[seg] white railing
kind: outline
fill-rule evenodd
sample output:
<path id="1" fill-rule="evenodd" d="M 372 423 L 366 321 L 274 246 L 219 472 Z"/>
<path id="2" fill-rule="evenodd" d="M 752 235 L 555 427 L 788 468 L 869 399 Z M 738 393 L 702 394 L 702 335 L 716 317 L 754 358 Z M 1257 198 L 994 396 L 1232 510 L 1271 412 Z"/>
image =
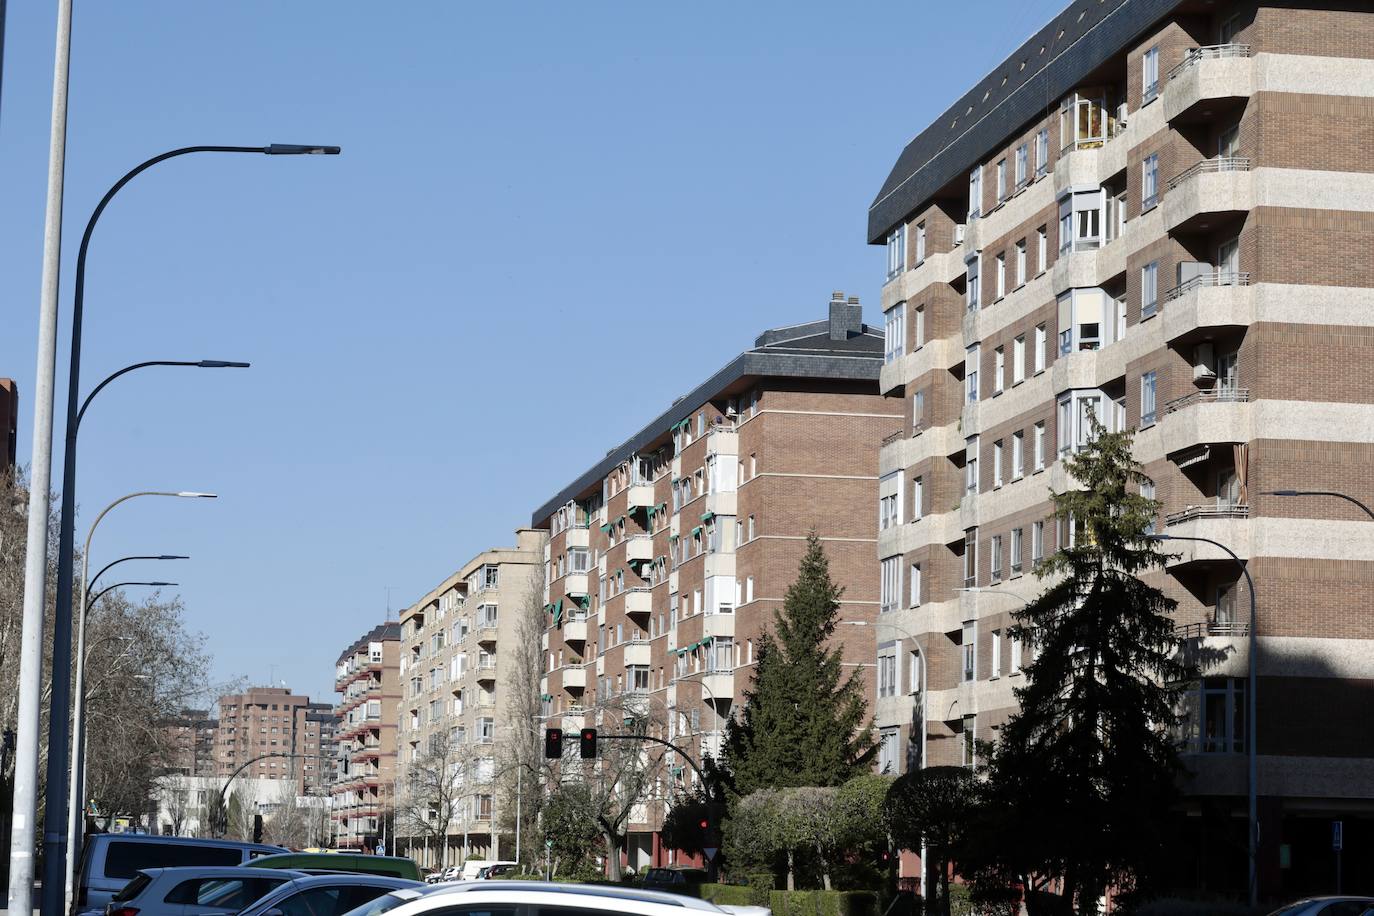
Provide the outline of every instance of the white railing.
<path id="1" fill-rule="evenodd" d="M 1249 514 L 1249 507 L 1245 504 L 1222 502 L 1188 506 L 1184 509 L 1166 516 L 1166 526 L 1170 526 L 1193 520 L 1204 519 L 1226 519 L 1247 518 Z"/>
<path id="2" fill-rule="evenodd" d="M 1216 637 L 1243 637 L 1249 634 L 1249 627 L 1247 623 L 1232 621 L 1217 621 L 1213 621 L 1185 624 L 1175 627 L 1175 636 L 1182 640 L 1201 638 L 1205 636 Z"/>
<path id="3" fill-rule="evenodd" d="M 1213 158 L 1203 159 L 1166 181 L 1166 190 L 1172 190 L 1199 174 L 1210 173 L 1247 172 L 1251 169 L 1251 161 L 1248 157 L 1230 156 L 1218 156 Z"/>
<path id="4" fill-rule="evenodd" d="M 1168 415 L 1193 404 L 1202 403 L 1225 403 L 1248 402 L 1250 398 L 1249 390 L 1245 388 L 1219 386 L 1214 388 L 1199 391 L 1171 400 L 1164 405 L 1164 413 Z"/>
<path id="5" fill-rule="evenodd" d="M 1252 56 L 1252 48 L 1249 44 L 1229 43 L 1189 49 L 1185 54 L 1183 60 L 1169 71 L 1168 76 L 1170 80 L 1177 78 L 1187 70 L 1204 60 L 1209 60 L 1231 58 L 1247 58 Z"/>
<path id="6" fill-rule="evenodd" d="M 1194 289 L 1209 287 L 1238 286 L 1248 286 L 1252 283 L 1249 272 L 1223 270 L 1213 270 L 1201 273 L 1178 285 L 1166 291 L 1164 298 L 1165 302 L 1177 299 Z"/>

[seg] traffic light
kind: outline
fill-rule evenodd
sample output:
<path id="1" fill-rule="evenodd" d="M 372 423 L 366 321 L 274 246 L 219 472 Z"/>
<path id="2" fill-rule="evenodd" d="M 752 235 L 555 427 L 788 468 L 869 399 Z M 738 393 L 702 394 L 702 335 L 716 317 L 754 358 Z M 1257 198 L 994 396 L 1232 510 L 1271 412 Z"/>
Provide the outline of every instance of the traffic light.
<path id="1" fill-rule="evenodd" d="M 563 755 L 563 739 L 564 737 L 562 728 L 548 728 L 545 732 L 544 754 L 546 759 L 560 759 Z"/>
<path id="2" fill-rule="evenodd" d="M 580 733 L 580 757 L 583 759 L 595 759 L 597 755 L 597 730 L 593 728 L 583 728 Z"/>

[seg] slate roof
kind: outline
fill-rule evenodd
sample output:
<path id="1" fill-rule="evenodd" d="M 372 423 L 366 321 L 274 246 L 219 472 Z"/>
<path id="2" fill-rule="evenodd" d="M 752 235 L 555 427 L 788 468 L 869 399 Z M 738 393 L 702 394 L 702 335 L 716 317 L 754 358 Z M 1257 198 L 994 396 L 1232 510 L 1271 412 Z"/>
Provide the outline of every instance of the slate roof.
<path id="1" fill-rule="evenodd" d="M 966 176 L 979 161 L 1027 124 L 1040 117 L 1107 60 L 1124 51 L 1139 34 L 1179 6 L 1183 0 L 1075 0 L 906 145 L 869 209 L 868 243 L 882 243 L 893 228 L 957 177 Z"/>

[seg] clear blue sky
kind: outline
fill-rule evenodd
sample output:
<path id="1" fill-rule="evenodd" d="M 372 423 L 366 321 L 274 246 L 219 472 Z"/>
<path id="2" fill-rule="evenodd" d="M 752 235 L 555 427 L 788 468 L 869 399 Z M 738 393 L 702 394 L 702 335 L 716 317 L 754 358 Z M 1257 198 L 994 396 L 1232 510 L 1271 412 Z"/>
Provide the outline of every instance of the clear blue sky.
<path id="1" fill-rule="evenodd" d="M 87 388 L 113 369 L 147 358 L 249 359 L 251 371 L 145 369 L 106 390 L 82 426 L 78 531 L 111 499 L 137 488 L 216 490 L 218 502 L 146 499 L 121 508 L 103 524 L 92 562 L 143 552 L 190 553 L 191 562 L 144 565 L 131 573 L 180 581 L 190 623 L 210 636 L 217 677 L 270 678 L 330 700 L 334 658 L 392 607 L 408 605 L 481 548 L 508 543 L 535 507 L 770 326 L 820 318 L 832 288 L 861 296 L 874 323 L 884 254 L 864 244 L 865 210 L 904 143 L 1063 5 L 1059 0 L 934 3 L 616 3 L 104 2 L 76 0 L 71 92 L 60 379 L 64 384 L 71 279 L 79 234 L 98 197 L 126 169 L 158 151 L 191 144 L 333 143 L 344 146 L 341 158 L 187 157 L 139 177 L 102 218 L 89 261 L 83 378 Z M 21 386 L 20 462 L 29 459 L 55 12 L 50 0 L 10 4 L 0 121 L 0 371 Z M 981 42 L 963 40 L 975 18 Z"/>

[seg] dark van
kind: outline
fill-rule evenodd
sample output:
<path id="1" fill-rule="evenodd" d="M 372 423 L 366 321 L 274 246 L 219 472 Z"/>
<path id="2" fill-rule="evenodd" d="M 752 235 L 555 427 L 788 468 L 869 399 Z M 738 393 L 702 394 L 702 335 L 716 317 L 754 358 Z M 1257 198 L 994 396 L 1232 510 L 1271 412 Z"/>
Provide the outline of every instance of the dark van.
<path id="1" fill-rule="evenodd" d="M 131 834 L 95 834 L 87 837 L 75 892 L 74 909 L 76 913 L 103 911 L 114 895 L 142 869 L 198 865 L 241 865 L 258 856 L 286 852 L 282 847 L 225 840 Z"/>

